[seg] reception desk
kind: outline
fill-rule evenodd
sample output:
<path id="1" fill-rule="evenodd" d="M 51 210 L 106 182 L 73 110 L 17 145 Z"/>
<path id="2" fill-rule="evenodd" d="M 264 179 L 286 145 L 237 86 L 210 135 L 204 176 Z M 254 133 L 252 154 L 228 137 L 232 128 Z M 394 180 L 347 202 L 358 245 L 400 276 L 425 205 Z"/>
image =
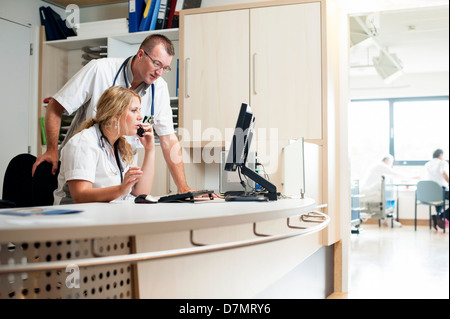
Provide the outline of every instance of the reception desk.
<path id="1" fill-rule="evenodd" d="M 320 231 L 328 225 L 329 217 L 317 211 L 315 200 L 306 199 L 282 199 L 271 202 L 225 202 L 221 199 L 197 201 L 193 203 L 136 204 L 131 202 L 119 203 L 96 203 L 60 206 L 64 208 L 82 210 L 80 213 L 51 216 L 20 216 L 0 215 L 0 298 L 251 298 L 266 297 L 269 290 L 273 297 L 285 297 L 282 292 L 278 294 L 270 288 L 322 247 Z"/>

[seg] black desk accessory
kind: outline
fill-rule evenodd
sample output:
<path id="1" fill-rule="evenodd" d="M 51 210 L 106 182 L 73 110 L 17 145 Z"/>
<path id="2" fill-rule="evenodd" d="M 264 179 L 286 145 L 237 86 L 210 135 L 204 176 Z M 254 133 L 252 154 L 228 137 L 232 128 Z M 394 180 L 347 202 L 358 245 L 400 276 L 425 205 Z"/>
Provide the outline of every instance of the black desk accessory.
<path id="1" fill-rule="evenodd" d="M 159 198 L 158 202 L 160 203 L 181 202 L 194 202 L 194 198 L 199 196 L 208 195 L 211 201 L 212 200 L 214 199 L 213 195 L 214 191 L 210 190 L 199 190 L 197 191 L 193 191 L 182 193 L 175 194 L 164 196 Z"/>

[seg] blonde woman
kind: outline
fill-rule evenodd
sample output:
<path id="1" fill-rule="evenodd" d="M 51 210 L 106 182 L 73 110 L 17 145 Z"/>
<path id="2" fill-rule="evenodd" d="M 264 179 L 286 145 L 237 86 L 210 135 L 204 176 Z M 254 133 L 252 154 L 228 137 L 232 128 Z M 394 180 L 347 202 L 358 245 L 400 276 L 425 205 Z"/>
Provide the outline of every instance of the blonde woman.
<path id="1" fill-rule="evenodd" d="M 79 130 L 61 150 L 61 166 L 58 178 L 58 187 L 54 194 L 54 205 L 62 204 L 94 202 L 107 202 L 119 199 L 125 199 L 130 193 L 135 196 L 150 193 L 154 176 L 155 151 L 153 130 L 150 124 L 142 123 L 141 106 L 140 96 L 132 90 L 121 87 L 111 87 L 102 94 L 97 105 L 97 112 L 95 118 L 85 121 Z M 142 137 L 138 137 L 145 150 L 143 164 L 141 168 L 133 166 L 133 149 L 123 136 L 135 136 L 140 124 L 145 131 Z"/>

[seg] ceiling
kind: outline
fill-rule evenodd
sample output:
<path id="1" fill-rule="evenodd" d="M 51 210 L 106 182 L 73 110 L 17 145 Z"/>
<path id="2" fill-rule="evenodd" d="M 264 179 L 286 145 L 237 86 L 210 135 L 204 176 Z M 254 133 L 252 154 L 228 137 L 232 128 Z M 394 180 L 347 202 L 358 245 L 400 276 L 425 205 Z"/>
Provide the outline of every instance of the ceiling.
<path id="1" fill-rule="evenodd" d="M 390 54 L 396 55 L 401 62 L 404 74 L 411 73 L 438 72 L 448 72 L 449 68 L 449 11 L 448 7 L 412 9 L 398 11 L 380 12 L 372 14 L 358 15 L 350 17 L 350 28 L 351 36 L 360 33 L 362 29 L 368 30 L 367 40 L 351 46 L 350 55 L 350 76 L 364 76 L 377 74 L 374 65 L 373 58 L 378 57 L 381 49 Z M 362 27 L 357 23 L 357 19 L 363 23 Z"/>

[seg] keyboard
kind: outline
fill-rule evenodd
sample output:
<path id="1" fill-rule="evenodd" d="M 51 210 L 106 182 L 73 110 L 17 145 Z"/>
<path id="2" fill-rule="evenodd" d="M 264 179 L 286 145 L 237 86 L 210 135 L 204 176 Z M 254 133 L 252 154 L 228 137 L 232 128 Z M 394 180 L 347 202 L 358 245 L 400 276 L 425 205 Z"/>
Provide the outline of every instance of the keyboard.
<path id="1" fill-rule="evenodd" d="M 224 194 L 225 200 L 226 201 L 269 201 L 269 200 L 265 195 L 264 193 L 246 193 L 243 191 L 229 191 Z"/>
<path id="2" fill-rule="evenodd" d="M 214 191 L 210 190 L 197 190 L 199 191 L 194 191 L 183 193 L 173 194 L 165 196 L 160 197 L 158 201 L 160 204 L 160 202 L 164 203 L 177 202 L 185 202 L 187 201 L 194 202 L 194 198 L 197 197 L 207 195 L 209 196 L 210 200 L 214 199 L 213 195 Z"/>

